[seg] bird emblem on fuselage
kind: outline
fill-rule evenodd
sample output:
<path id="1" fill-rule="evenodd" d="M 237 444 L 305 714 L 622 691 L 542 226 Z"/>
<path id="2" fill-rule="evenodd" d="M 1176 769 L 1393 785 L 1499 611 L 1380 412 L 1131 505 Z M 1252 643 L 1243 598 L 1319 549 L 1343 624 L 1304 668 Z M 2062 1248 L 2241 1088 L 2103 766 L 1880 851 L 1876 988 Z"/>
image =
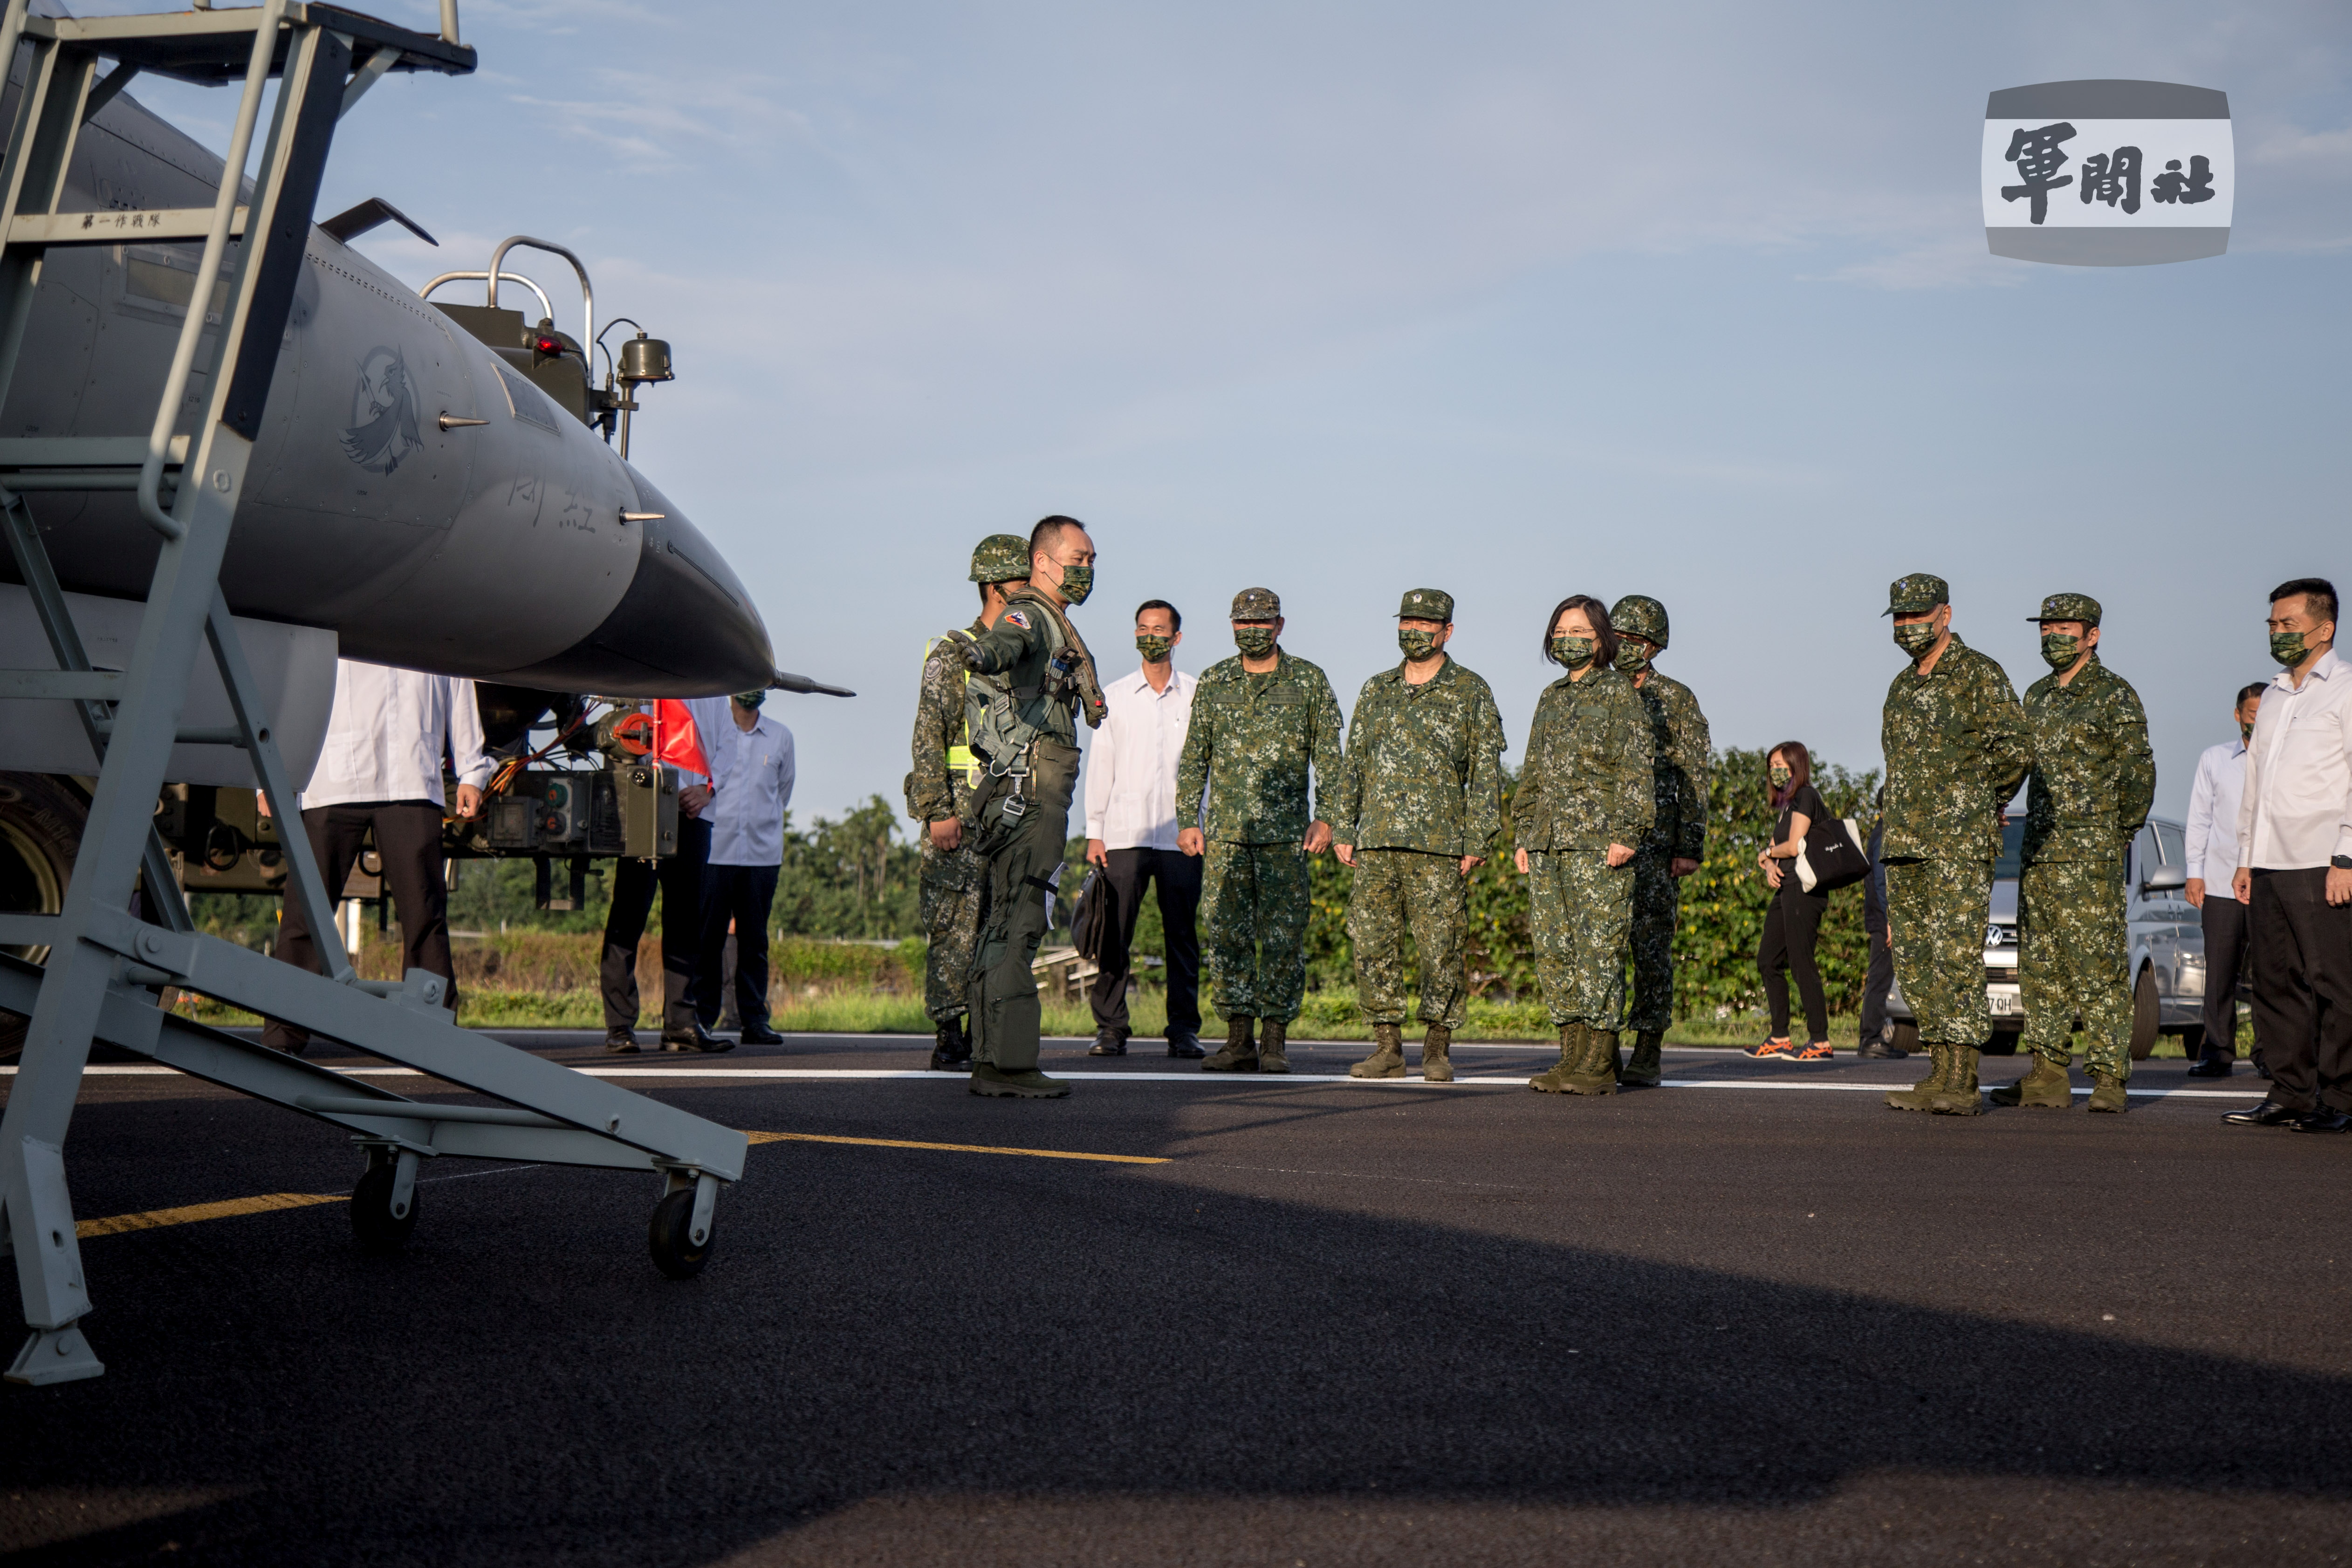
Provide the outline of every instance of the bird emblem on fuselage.
<path id="1" fill-rule="evenodd" d="M 389 474 L 422 445 L 415 393 L 401 352 L 393 347 L 377 346 L 361 361 L 352 400 L 353 424 L 342 433 L 341 445 L 348 458 L 369 472 Z"/>

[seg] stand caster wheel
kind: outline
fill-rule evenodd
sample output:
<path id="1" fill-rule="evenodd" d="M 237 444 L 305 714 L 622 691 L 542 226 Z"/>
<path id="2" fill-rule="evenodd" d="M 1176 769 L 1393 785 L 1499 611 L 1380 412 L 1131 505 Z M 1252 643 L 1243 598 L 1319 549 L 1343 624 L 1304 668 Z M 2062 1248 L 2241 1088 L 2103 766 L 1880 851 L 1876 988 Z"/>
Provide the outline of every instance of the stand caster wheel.
<path id="1" fill-rule="evenodd" d="M 691 1236 L 696 1192 L 691 1186 L 666 1196 L 656 1205 L 649 1229 L 649 1246 L 653 1261 L 664 1275 L 675 1280 L 691 1279 L 700 1272 L 708 1260 L 713 1237 L 708 1229 L 698 1242 Z"/>
<path id="2" fill-rule="evenodd" d="M 360 1178 L 351 1198 L 351 1218 L 356 1241 L 363 1251 L 379 1255 L 396 1254 L 404 1247 L 416 1224 L 417 1203 L 413 1189 L 403 1212 L 395 1213 L 392 1204 L 397 1172 L 392 1165 L 376 1165 L 368 1169 Z"/>

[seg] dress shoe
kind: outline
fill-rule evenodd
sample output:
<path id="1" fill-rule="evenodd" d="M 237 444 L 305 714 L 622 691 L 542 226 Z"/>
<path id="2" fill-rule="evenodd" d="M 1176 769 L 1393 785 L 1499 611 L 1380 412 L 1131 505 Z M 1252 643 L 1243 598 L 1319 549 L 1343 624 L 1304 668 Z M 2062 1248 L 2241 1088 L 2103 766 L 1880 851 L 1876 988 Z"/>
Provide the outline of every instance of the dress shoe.
<path id="1" fill-rule="evenodd" d="M 2292 1124 L 2309 1113 L 2265 1101 L 2257 1106 L 2225 1113 L 2221 1119 L 2231 1124 L 2270 1127 Z"/>
<path id="2" fill-rule="evenodd" d="M 744 1027 L 740 1033 L 740 1043 L 747 1045 L 776 1045 L 783 1042 L 784 1037 L 765 1024 L 761 1023 Z"/>
<path id="3" fill-rule="evenodd" d="M 735 1042 L 712 1034 L 697 1019 L 690 1033 L 665 1030 L 661 1040 L 664 1051 L 697 1051 L 709 1053 L 723 1052 L 734 1049 Z"/>
<path id="4" fill-rule="evenodd" d="M 1891 1045 L 1881 1040 L 1873 1040 L 1860 1046 L 1855 1053 L 1857 1058 L 1863 1060 L 1906 1060 L 1910 1053 Z"/>
<path id="5" fill-rule="evenodd" d="M 2340 1134 L 2352 1130 L 2352 1115 L 2331 1107 L 2324 1106 L 2305 1113 L 2293 1123 L 2290 1130 L 2299 1133 L 2326 1134 Z"/>
<path id="6" fill-rule="evenodd" d="M 2210 1057 L 2200 1061 L 2187 1070 L 2187 1076 L 2200 1078 L 2214 1078 L 2231 1076 L 2235 1063 L 2231 1058 Z"/>
<path id="7" fill-rule="evenodd" d="M 1122 1056 L 1127 1053 L 1127 1032 L 1115 1029 L 1107 1028 L 1098 1030 L 1095 1042 L 1089 1051 L 1088 1055 L 1101 1057 Z"/>
<path id="8" fill-rule="evenodd" d="M 617 1054 L 639 1054 L 640 1049 L 633 1030 L 625 1027 L 615 1026 L 608 1029 L 604 1041 L 604 1048 L 608 1052 Z"/>
<path id="9" fill-rule="evenodd" d="M 1205 1052 L 1196 1033 L 1190 1031 L 1171 1031 L 1168 1036 L 1168 1056 L 1174 1058 L 1198 1060 L 1204 1057 Z"/>

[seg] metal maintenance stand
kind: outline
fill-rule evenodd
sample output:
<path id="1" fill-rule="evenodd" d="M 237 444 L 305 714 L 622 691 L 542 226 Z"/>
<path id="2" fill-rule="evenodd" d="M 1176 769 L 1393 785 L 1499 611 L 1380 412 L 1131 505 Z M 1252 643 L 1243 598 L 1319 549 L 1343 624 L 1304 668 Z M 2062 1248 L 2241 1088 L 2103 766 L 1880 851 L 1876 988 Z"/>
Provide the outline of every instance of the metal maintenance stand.
<path id="1" fill-rule="evenodd" d="M 368 1160 L 352 1205 L 362 1242 L 396 1247 L 414 1224 L 418 1163 L 441 1154 L 650 1171 L 663 1181 L 652 1232 L 656 1262 L 677 1278 L 697 1271 L 708 1251 L 718 1185 L 740 1177 L 746 1136 L 455 1026 L 438 976 L 411 969 L 398 985 L 359 980 L 337 942 L 318 944 L 329 973 L 319 977 L 194 930 L 151 821 L 174 743 L 236 744 L 247 750 L 278 820 L 299 821 L 296 797 L 217 580 L 306 252 L 314 204 L 338 118 L 389 70 L 468 73 L 476 57 L 457 42 L 455 0 L 443 0 L 443 36 L 418 34 L 324 4 L 271 0 L 255 8 L 81 19 L 29 16 L 27 0 L 5 0 L 0 65 L 29 42 L 29 72 L 0 164 L 0 399 L 14 376 L 46 248 L 58 245 L 204 241 L 194 301 L 232 275 L 234 298 L 209 353 L 206 405 L 189 435 L 173 431 L 207 322 L 204 308 L 189 309 L 149 437 L 1 440 L 0 528 L 41 617 L 58 668 L 0 672 L 0 695 L 72 702 L 103 764 L 62 914 L 0 916 L 0 943 L 47 946 L 47 968 L 0 961 L 0 1004 L 32 1020 L 0 1130 L 0 1253 L 13 1252 L 29 1336 L 6 1376 L 39 1385 L 102 1373 L 77 1322 L 89 1310 L 61 1149 L 93 1039 L 352 1130 Z M 216 198 L 211 209 L 63 214 L 58 210 L 79 126 L 140 70 L 244 87 Z M 20 490 L 136 489 L 142 516 L 163 539 L 128 670 L 93 672 Z M 182 987 L 290 1023 L 504 1103 L 496 1108 L 425 1104 L 167 1014 L 157 1004 L 163 986 Z M 179 721 L 200 643 L 208 643 L 238 720 L 221 733 L 183 731 Z M 315 933 L 333 930 L 333 906 L 304 832 L 283 836 L 290 885 Z M 281 83 L 248 203 L 237 199 L 268 81 Z M 142 885 L 162 925 L 128 914 Z"/>

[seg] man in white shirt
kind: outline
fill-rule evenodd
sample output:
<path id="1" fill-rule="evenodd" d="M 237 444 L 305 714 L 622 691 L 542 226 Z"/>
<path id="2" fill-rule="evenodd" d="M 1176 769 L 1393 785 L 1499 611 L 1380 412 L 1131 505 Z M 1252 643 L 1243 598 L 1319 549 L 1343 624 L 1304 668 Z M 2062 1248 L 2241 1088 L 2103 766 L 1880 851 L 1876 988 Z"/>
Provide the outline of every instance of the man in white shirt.
<path id="1" fill-rule="evenodd" d="M 1123 1055 L 1131 1030 L 1127 998 L 1130 947 L 1146 880 L 1155 886 L 1165 937 L 1168 1052 L 1172 1057 L 1197 1059 L 1203 1054 L 1199 1040 L 1197 912 L 1202 891 L 1202 862 L 1178 849 L 1174 779 L 1186 737 L 1195 680 L 1172 669 L 1171 650 L 1181 642 L 1181 614 L 1165 601 L 1150 600 L 1137 610 L 1134 636 L 1143 663 L 1139 672 L 1103 688 L 1108 716 L 1092 740 L 1086 772 L 1087 859 L 1101 873 L 1098 887 L 1114 900 L 1090 999 L 1098 1030 L 1093 1055 Z"/>
<path id="2" fill-rule="evenodd" d="M 712 837 L 706 812 L 711 795 L 708 778 L 681 767 L 677 852 L 659 861 L 623 859 L 615 862 L 601 963 L 601 991 L 607 1028 L 606 1051 L 623 1054 L 639 1051 L 634 1030 L 642 1005 L 636 976 L 636 953 L 658 888 L 663 904 L 661 944 L 665 997 L 660 1042 L 664 1050 L 716 1052 L 733 1049 L 734 1042 L 711 1034 L 698 1019 L 694 992 L 700 949 L 701 883 Z M 704 760 L 717 767 L 708 751 L 725 732 L 728 698 L 709 697 L 685 701 L 705 753 Z"/>
<path id="3" fill-rule="evenodd" d="M 448 937 L 443 837 L 445 748 L 458 780 L 457 815 L 477 817 L 493 767 L 483 752 L 483 735 L 472 681 L 341 659 L 327 733 L 319 761 L 300 798 L 301 819 L 330 896 L 338 897 L 371 835 L 402 931 L 404 969 L 423 968 L 448 981 L 447 1004 L 454 1014 L 458 1004 Z M 320 970 L 312 936 L 290 891 L 283 904 L 274 953 L 278 959 L 315 972 Z M 265 1027 L 264 1042 L 299 1056 L 310 1038 L 307 1031 L 273 1019 Z"/>
<path id="4" fill-rule="evenodd" d="M 2247 936 L 2246 908 L 2223 891 L 2232 888 L 2237 862 L 2237 821 L 2242 802 L 2245 758 L 2264 685 L 2257 682 L 2239 690 L 2233 714 L 2240 737 L 2207 748 L 2200 758 L 2191 792 L 2186 830 L 2187 897 L 2200 912 L 2206 976 L 2201 1060 L 2189 1070 L 2192 1077 L 2231 1076 L 2235 1058 L 2236 991 L 2245 956 Z M 2259 1071 L 2263 1066 L 2259 1044 L 2253 1055 Z"/>
<path id="5" fill-rule="evenodd" d="M 795 780 L 794 740 L 786 727 L 759 712 L 766 693 L 756 689 L 729 699 L 730 724 L 704 739 L 715 782 L 709 808 L 710 846 L 702 883 L 700 975 L 697 990 L 698 1012 L 706 1030 L 716 1023 L 721 1010 L 725 946 L 730 923 L 737 937 L 735 996 L 741 1043 L 771 1045 L 782 1042 L 769 1022 L 767 924 L 779 875 L 784 820 Z"/>
<path id="6" fill-rule="evenodd" d="M 2352 1127 L 2352 666 L 2332 653 L 2338 603 L 2333 585 L 2318 578 L 2283 583 L 2273 594 L 2268 623 L 2273 656 L 2287 669 L 2263 695 L 2246 760 L 2233 892 L 2250 912 L 2255 1030 L 2273 1081 L 2263 1105 L 2223 1117 L 2237 1124 L 2292 1126 L 2297 1132 L 2340 1133 Z"/>

